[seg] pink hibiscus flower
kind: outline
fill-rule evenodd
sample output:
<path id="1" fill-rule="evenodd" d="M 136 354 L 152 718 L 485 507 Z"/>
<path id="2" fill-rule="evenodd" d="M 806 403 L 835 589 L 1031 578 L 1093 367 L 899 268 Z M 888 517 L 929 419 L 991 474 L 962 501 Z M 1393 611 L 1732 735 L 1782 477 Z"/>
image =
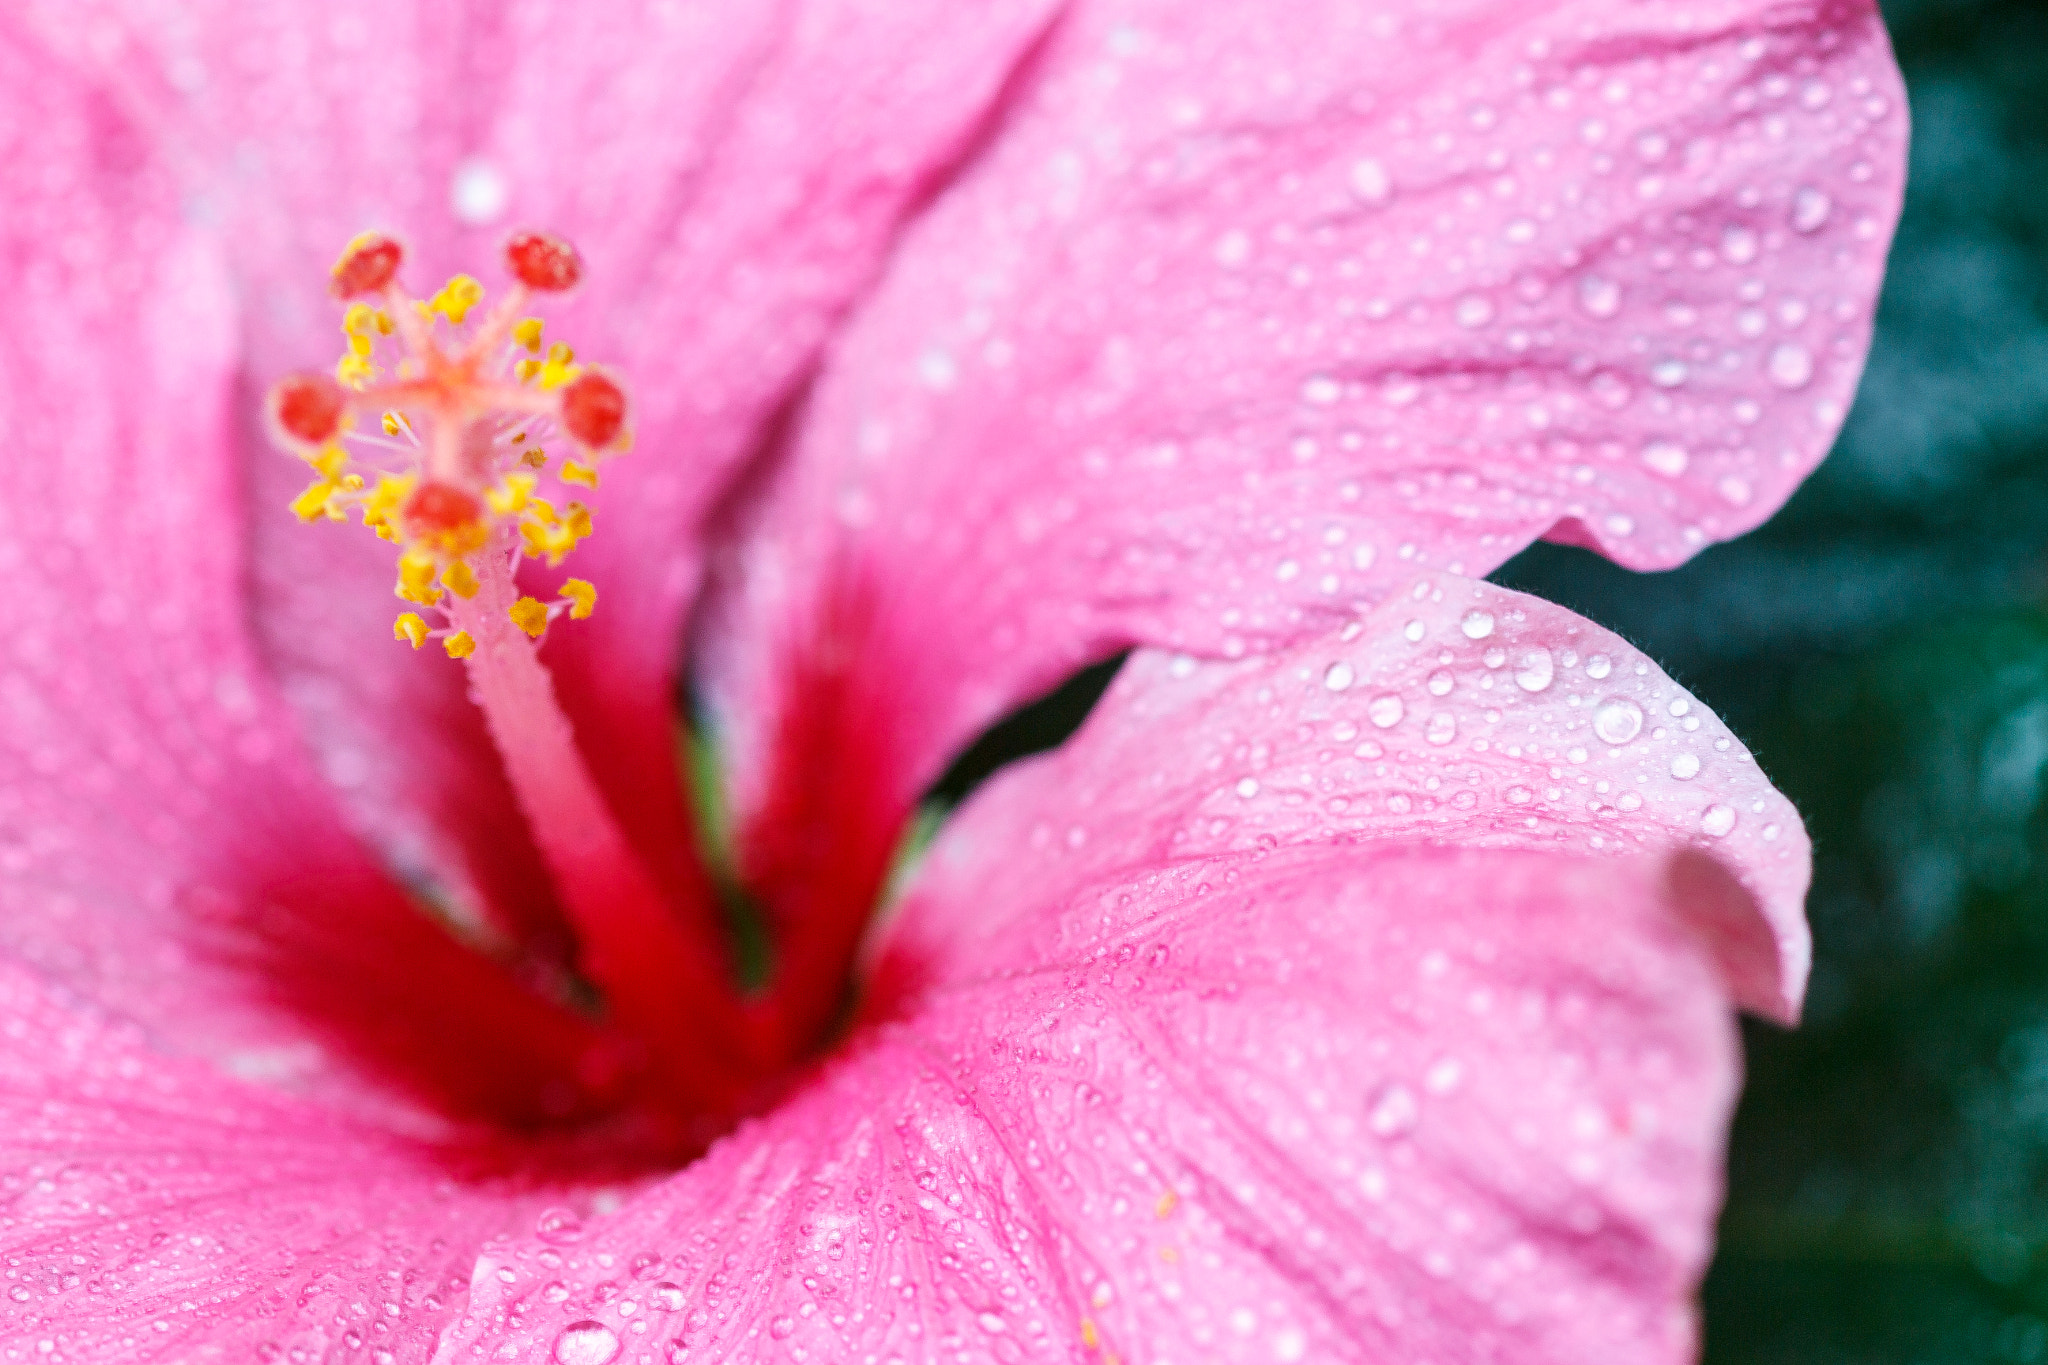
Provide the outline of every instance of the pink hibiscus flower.
<path id="1" fill-rule="evenodd" d="M 1642 569 L 1756 525 L 1824 453 L 1853 391 L 1899 192 L 1906 111 L 1884 35 L 1864 0 L 1302 0 L 1282 7 L 1164 0 L 479 6 L 19 0 L 0 31 L 9 211 L 1 474 L 16 602 L 0 687 L 0 1361 L 1685 1360 L 1737 1078 L 1731 1003 L 1790 1020 L 1808 957 L 1798 818 L 1738 742 L 1627 644 L 1555 607 L 1474 581 L 1541 535 Z M 469 665 L 390 641 L 392 551 L 358 529 L 294 521 L 305 472 L 270 448 L 261 396 L 283 375 L 328 367 L 338 245 L 366 225 L 401 231 L 421 281 L 495 261 L 514 222 L 548 224 L 584 252 L 589 277 L 547 327 L 632 381 L 636 446 L 589 496 L 596 532 L 570 562 L 603 595 L 590 619 L 556 620 L 537 655 L 494 616 Z M 1087 726 L 988 783 L 870 923 L 917 795 L 987 722 L 1080 664 L 1137 647 Z M 725 759 L 739 869 L 774 947 L 766 991 L 744 998 L 724 981 L 712 881 L 676 777 L 675 696 L 685 631 Z M 575 748 L 522 771 L 554 702 L 500 727 L 512 777 L 464 685 L 493 659 L 540 658 Z M 543 617 L 588 609 L 538 560 L 520 572 Z"/>

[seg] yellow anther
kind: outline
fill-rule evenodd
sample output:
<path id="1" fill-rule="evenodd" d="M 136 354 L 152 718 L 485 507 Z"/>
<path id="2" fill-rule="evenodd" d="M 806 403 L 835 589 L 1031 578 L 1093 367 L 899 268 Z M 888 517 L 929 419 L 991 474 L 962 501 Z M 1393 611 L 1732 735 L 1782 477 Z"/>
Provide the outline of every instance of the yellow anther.
<path id="1" fill-rule="evenodd" d="M 458 631 L 443 639 L 443 647 L 451 658 L 462 659 L 468 657 L 475 652 L 476 644 L 472 636 L 466 631 Z"/>
<path id="2" fill-rule="evenodd" d="M 598 474 L 595 468 L 575 461 L 569 461 L 564 463 L 558 477 L 565 483 L 577 484 L 594 489 L 598 487 Z"/>
<path id="3" fill-rule="evenodd" d="M 352 338 L 367 334 L 375 324 L 378 311 L 366 302 L 357 302 L 349 305 L 344 313 L 342 325 L 344 332 Z"/>
<path id="4" fill-rule="evenodd" d="M 572 619 L 586 619 L 592 615 L 597 597 L 595 586 L 584 580 L 574 578 L 565 581 L 562 587 L 563 596 L 571 603 L 570 615 Z"/>
<path id="5" fill-rule="evenodd" d="M 523 596 L 513 604 L 508 613 L 512 622 L 530 636 L 536 638 L 545 630 L 548 620 L 548 610 L 545 604 L 530 596 Z"/>
<path id="6" fill-rule="evenodd" d="M 537 469 L 545 466 L 548 458 L 543 448 L 535 447 L 523 452 L 520 456 L 520 462 L 528 467 Z"/>
<path id="7" fill-rule="evenodd" d="M 409 642 L 414 649 L 419 649 L 428 636 L 428 625 L 417 613 L 408 612 L 400 615 L 396 620 L 394 628 L 394 637 Z"/>
<path id="8" fill-rule="evenodd" d="M 530 380 L 541 370 L 541 362 L 537 360 L 528 358 L 522 358 L 515 363 L 514 368 L 515 378 L 522 383 Z"/>
<path id="9" fill-rule="evenodd" d="M 348 462 L 350 456 L 341 445 L 331 443 L 306 456 L 310 466 L 326 480 L 336 480 Z"/>
<path id="10" fill-rule="evenodd" d="M 425 303 L 418 305 L 423 316 L 430 317 L 438 312 L 453 325 L 461 325 L 469 313 L 484 297 L 484 290 L 479 282 L 466 274 L 458 274 L 452 278 Z"/>
<path id="11" fill-rule="evenodd" d="M 549 347 L 545 362 L 540 365 L 536 373 L 539 386 L 544 390 L 553 390 L 566 385 L 582 374 L 582 367 L 576 364 L 574 351 L 566 344 L 556 343 Z"/>
<path id="12" fill-rule="evenodd" d="M 325 515 L 332 519 L 341 519 L 340 511 L 330 505 L 331 496 L 340 490 L 341 485 L 335 480 L 324 477 L 313 482 L 296 498 L 289 504 L 290 510 L 302 520 L 309 523 Z"/>
<path id="13" fill-rule="evenodd" d="M 441 574 L 441 582 L 457 596 L 466 600 L 475 596 L 479 589 L 479 582 L 467 561 L 458 559 L 452 562 Z"/>
<path id="14" fill-rule="evenodd" d="M 1159 1196 L 1155 1206 L 1155 1216 L 1162 1220 L 1169 1218 L 1174 1213 L 1179 1201 L 1179 1197 L 1176 1191 L 1168 1189 Z"/>
<path id="15" fill-rule="evenodd" d="M 382 416 L 381 422 L 383 430 L 387 436 L 396 436 L 410 429 L 402 414 L 395 411 L 386 411 Z"/>
<path id="16" fill-rule="evenodd" d="M 517 515 L 526 509 L 537 482 L 533 475 L 522 473 L 507 474 L 498 487 L 485 490 L 485 500 L 493 512 L 505 516 Z"/>
<path id="17" fill-rule="evenodd" d="M 396 540 L 396 530 L 392 517 L 401 509 L 417 483 L 418 475 L 411 473 L 401 475 L 384 475 L 362 503 L 363 524 L 374 531 L 384 540 Z"/>
<path id="18" fill-rule="evenodd" d="M 356 356 L 366 359 L 371 354 L 373 347 L 372 339 L 366 335 L 357 334 L 349 336 L 349 350 Z"/>
<path id="19" fill-rule="evenodd" d="M 541 319 L 534 317 L 528 317 L 520 321 L 513 327 L 511 335 L 517 345 L 530 352 L 538 353 L 541 343 L 544 325 Z"/>
<path id="20" fill-rule="evenodd" d="M 366 387 L 376 374 L 375 367 L 359 355 L 352 353 L 343 356 L 337 364 L 335 372 L 338 381 L 346 386 L 360 390 Z"/>
<path id="21" fill-rule="evenodd" d="M 593 534 L 593 526 L 591 514 L 587 506 L 577 500 L 566 504 L 562 520 L 564 528 L 578 541 Z"/>
<path id="22" fill-rule="evenodd" d="M 388 312 L 380 308 L 375 311 L 373 319 L 377 331 L 383 335 L 391 335 L 395 329 L 395 322 Z"/>
<path id="23" fill-rule="evenodd" d="M 1100 1341 L 1095 1324 L 1092 1319 L 1084 1317 L 1081 1321 L 1081 1337 L 1084 1347 L 1091 1350 L 1096 1348 Z"/>
<path id="24" fill-rule="evenodd" d="M 400 556 L 398 563 L 399 582 L 394 592 L 403 599 L 427 605 L 435 605 L 443 595 L 433 582 L 439 565 L 432 556 L 413 550 L 409 550 Z"/>

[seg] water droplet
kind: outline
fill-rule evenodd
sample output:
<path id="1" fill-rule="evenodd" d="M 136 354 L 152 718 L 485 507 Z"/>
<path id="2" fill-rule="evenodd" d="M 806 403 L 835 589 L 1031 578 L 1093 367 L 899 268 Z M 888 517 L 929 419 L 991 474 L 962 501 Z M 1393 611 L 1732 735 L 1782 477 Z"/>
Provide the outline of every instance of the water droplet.
<path id="1" fill-rule="evenodd" d="M 1529 787 L 1517 785 L 1508 788 L 1504 794 L 1505 799 L 1509 804 L 1520 805 L 1526 804 L 1534 799 L 1534 792 Z"/>
<path id="2" fill-rule="evenodd" d="M 1214 249 L 1214 258 L 1218 264 L 1228 267 L 1235 267 L 1244 264 L 1250 257 L 1252 250 L 1252 240 L 1245 231 L 1233 229 L 1224 233 L 1218 240 Z"/>
<path id="3" fill-rule="evenodd" d="M 1655 473 L 1670 478 L 1675 478 L 1683 474 L 1689 462 L 1688 452 L 1681 446 L 1668 441 L 1654 441 L 1644 447 L 1641 458 L 1644 464 Z"/>
<path id="4" fill-rule="evenodd" d="M 1725 836 L 1732 831 L 1737 821 L 1737 814 L 1731 807 L 1720 804 L 1709 806 L 1703 813 L 1701 819 L 1701 830 L 1709 836 L 1718 838 Z"/>
<path id="5" fill-rule="evenodd" d="M 1581 308 L 1589 315 L 1598 318 L 1610 318 L 1617 314 L 1621 305 L 1621 289 L 1618 284 L 1597 276 L 1586 276 L 1579 281 L 1578 297 Z"/>
<path id="6" fill-rule="evenodd" d="M 616 1334 L 602 1323 L 587 1319 L 568 1325 L 557 1337 L 553 1346 L 553 1359 L 561 1365 L 607 1365 L 620 1354 L 621 1344 Z"/>
<path id="7" fill-rule="evenodd" d="M 1752 500 L 1753 492 L 1748 482 L 1737 476 L 1731 475 L 1723 478 L 1717 486 L 1723 498 L 1734 506 L 1745 506 Z"/>
<path id="8" fill-rule="evenodd" d="M 452 174 L 449 191 L 450 207 L 457 220 L 469 227 L 489 227 L 499 220 L 509 204 L 510 185 L 502 171 L 490 161 L 479 157 L 472 157 L 459 163 Z"/>
<path id="9" fill-rule="evenodd" d="M 1804 387 L 1813 377 L 1814 365 L 1811 353 L 1803 346 L 1793 343 L 1777 345 L 1768 359 L 1768 373 L 1773 382 L 1783 389 L 1795 390 Z"/>
<path id="10" fill-rule="evenodd" d="M 1455 317 L 1459 325 L 1469 329 L 1482 327 L 1492 319 L 1495 310 L 1491 301 L 1480 295 L 1468 295 L 1459 300 L 1455 308 Z"/>
<path id="11" fill-rule="evenodd" d="M 1405 709 L 1401 698 L 1394 694 L 1384 694 L 1375 698 L 1368 704 L 1367 715 L 1372 724 L 1381 729 L 1387 729 L 1399 723 L 1404 715 Z"/>
<path id="12" fill-rule="evenodd" d="M 1404 638 L 1411 642 L 1420 642 L 1426 633 L 1426 628 L 1423 622 L 1419 620 L 1410 620 L 1404 627 L 1403 632 Z"/>
<path id="13" fill-rule="evenodd" d="M 1684 384 L 1688 375 L 1688 368 L 1683 361 L 1673 358 L 1666 358 L 1653 364 L 1649 373 L 1653 384 L 1663 388 L 1675 388 Z"/>
<path id="14" fill-rule="evenodd" d="M 1697 775 L 1701 767 L 1701 763 L 1697 755 L 1690 752 L 1681 752 L 1672 759 L 1670 766 L 1671 775 L 1680 780 L 1689 780 Z"/>
<path id="15" fill-rule="evenodd" d="M 1305 379 L 1301 389 L 1301 396 L 1305 402 L 1319 406 L 1329 406 L 1338 402 L 1342 395 L 1342 384 L 1332 376 L 1318 374 Z"/>
<path id="16" fill-rule="evenodd" d="M 1334 692 L 1341 692 L 1349 688 L 1355 680 L 1355 672 L 1350 664 L 1340 661 L 1329 666 L 1324 674 L 1323 683 L 1327 690 Z"/>
<path id="17" fill-rule="evenodd" d="M 1391 180 L 1384 166 L 1377 160 L 1366 158 L 1353 163 L 1350 172 L 1350 182 L 1353 192 L 1364 201 L 1377 204 L 1385 201 L 1391 193 Z"/>
<path id="18" fill-rule="evenodd" d="M 570 1209 L 557 1206 L 544 1209 L 538 1217 L 536 1224 L 536 1235 L 541 1241 L 550 1245 L 567 1245 L 580 1241 L 584 1234 L 584 1226 L 579 1215 Z"/>
<path id="19" fill-rule="evenodd" d="M 1248 799 L 1256 797 L 1260 789 L 1260 783 L 1254 778 L 1246 777 L 1239 780 L 1234 788 L 1239 798 Z"/>
<path id="20" fill-rule="evenodd" d="M 770 1325 L 770 1337 L 780 1340 L 789 1338 L 796 1331 L 796 1323 L 793 1318 L 786 1316 L 774 1318 Z"/>
<path id="21" fill-rule="evenodd" d="M 985 1311 L 977 1314 L 977 1320 L 982 1329 L 989 1334 L 999 1334 L 1005 1332 L 1007 1328 L 1007 1323 L 1000 1313 Z"/>
<path id="22" fill-rule="evenodd" d="M 1462 631 L 1468 638 L 1476 640 L 1485 638 L 1493 632 L 1495 625 L 1495 617 L 1491 614 L 1477 609 L 1467 613 L 1461 624 Z"/>
<path id="23" fill-rule="evenodd" d="M 1448 694 L 1455 685 L 1453 675 L 1447 670 L 1440 669 L 1433 672 L 1426 681 L 1427 690 L 1433 695 L 1441 697 Z"/>
<path id="24" fill-rule="evenodd" d="M 1394 1137 L 1413 1130 L 1419 1115 L 1419 1108 L 1414 1096 L 1403 1086 L 1397 1084 L 1386 1087 L 1380 1094 L 1368 1114 L 1368 1125 L 1375 1134 L 1382 1137 Z"/>
<path id="25" fill-rule="evenodd" d="M 1832 211 L 1832 201 L 1826 193 L 1813 187 L 1802 187 L 1795 193 L 1792 206 L 1792 226 L 1800 233 L 1811 233 L 1817 231 L 1827 223 Z"/>
<path id="26" fill-rule="evenodd" d="M 1600 739 L 1611 745 L 1625 744 L 1634 738 L 1642 728 L 1643 713 L 1636 703 L 1625 698 L 1612 698 L 1601 705 L 1595 714 L 1593 728 Z"/>
<path id="27" fill-rule="evenodd" d="M 1605 679 L 1612 671 L 1612 662 L 1608 657 L 1602 654 L 1595 654 L 1588 658 L 1586 665 L 1586 671 L 1589 677 L 1595 680 Z"/>
<path id="28" fill-rule="evenodd" d="M 679 1311 L 685 1306 L 686 1298 L 684 1291 L 672 1282 L 664 1281 L 655 1285 L 651 1292 L 652 1301 L 662 1310 L 672 1312 Z"/>
<path id="29" fill-rule="evenodd" d="M 558 1279 L 543 1286 L 540 1292 L 542 1299 L 546 1302 L 556 1304 L 564 1302 L 570 1297 L 570 1291 L 567 1285 Z"/>
<path id="30" fill-rule="evenodd" d="M 1457 731 L 1456 717 L 1451 713 L 1439 712 L 1431 715 L 1425 731 L 1425 738 L 1432 745 L 1447 745 L 1455 739 Z"/>
<path id="31" fill-rule="evenodd" d="M 1731 224 L 1724 230 L 1721 248 L 1722 259 L 1732 264 L 1743 265 L 1755 260 L 1758 250 L 1758 239 L 1756 234 L 1747 228 Z"/>
<path id="32" fill-rule="evenodd" d="M 1542 692 L 1550 686 L 1554 678 L 1555 668 L 1553 656 L 1547 648 L 1538 647 L 1529 651 L 1525 654 L 1515 675 L 1516 682 L 1523 690 L 1532 693 Z"/>

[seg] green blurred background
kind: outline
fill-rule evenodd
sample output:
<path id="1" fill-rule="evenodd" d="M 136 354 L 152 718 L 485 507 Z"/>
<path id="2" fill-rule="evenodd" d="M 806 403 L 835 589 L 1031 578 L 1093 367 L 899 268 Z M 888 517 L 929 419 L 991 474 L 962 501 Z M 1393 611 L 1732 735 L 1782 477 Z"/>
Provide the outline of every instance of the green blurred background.
<path id="1" fill-rule="evenodd" d="M 1747 1026 L 1749 1082 L 1736 1122 L 1721 1247 L 1704 1295 L 1709 1365 L 2048 1361 L 2048 824 L 2041 807 L 2048 762 L 2048 193 L 2048 5 L 2035 0 L 1896 0 L 1883 6 L 1911 89 L 1915 128 L 1908 196 L 1860 400 L 1834 453 L 1792 503 L 1762 530 L 1667 575 L 1630 575 L 1584 552 L 1538 546 L 1495 578 L 1567 605 L 1631 638 L 1729 721 L 1805 815 L 1814 839 L 1816 964 L 1803 1027 Z"/>

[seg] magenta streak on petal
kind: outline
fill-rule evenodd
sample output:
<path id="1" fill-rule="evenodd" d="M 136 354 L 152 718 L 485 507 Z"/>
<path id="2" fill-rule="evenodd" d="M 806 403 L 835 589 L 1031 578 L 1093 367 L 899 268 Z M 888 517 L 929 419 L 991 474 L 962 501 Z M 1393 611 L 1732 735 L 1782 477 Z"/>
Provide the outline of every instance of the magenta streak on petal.
<path id="1" fill-rule="evenodd" d="M 741 830 L 762 833 L 813 757 L 780 747 L 805 706 L 800 657 L 851 589 L 872 600 L 871 636 L 903 647 L 862 658 L 854 690 L 880 699 L 858 724 L 888 735 L 893 769 L 872 802 L 904 811 L 956 750 L 992 719 L 1080 664 L 1138 642 L 1227 658 L 1324 634 L 1426 569 L 1482 575 L 1543 534 L 1588 540 L 1631 567 L 1664 567 L 1762 520 L 1826 451 L 1858 378 L 1903 173 L 1905 101 L 1874 6 L 1855 0 L 1791 7 L 1755 0 L 1668 5 L 1464 3 L 1205 7 L 1198 18 L 1153 0 L 1102 0 L 1074 7 L 988 151 L 910 231 L 887 277 L 835 348 L 782 479 L 735 547 L 715 603 L 706 674 L 732 757 Z"/>

